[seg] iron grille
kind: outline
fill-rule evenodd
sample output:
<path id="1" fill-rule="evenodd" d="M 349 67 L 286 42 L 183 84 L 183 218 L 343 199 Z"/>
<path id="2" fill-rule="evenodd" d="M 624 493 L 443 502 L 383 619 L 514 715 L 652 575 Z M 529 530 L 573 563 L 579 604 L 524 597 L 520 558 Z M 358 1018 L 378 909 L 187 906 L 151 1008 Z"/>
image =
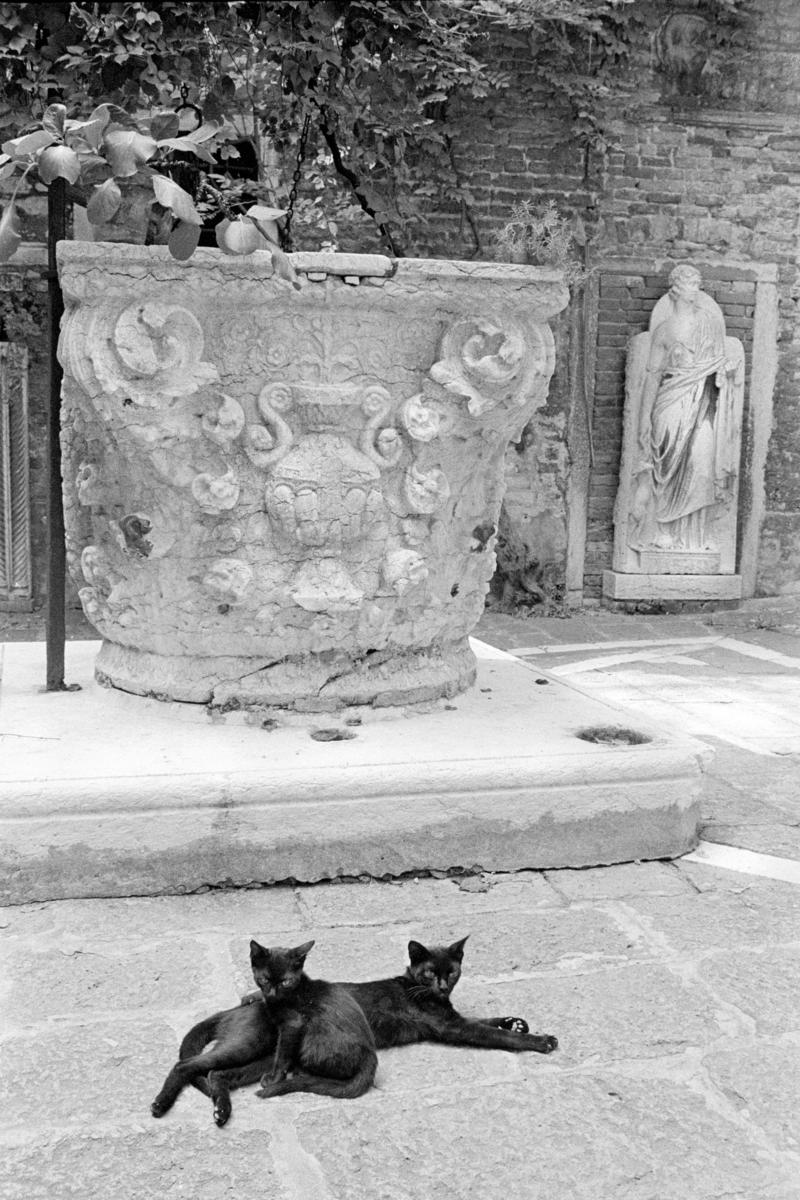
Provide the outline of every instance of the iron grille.
<path id="1" fill-rule="evenodd" d="M 0 608 L 28 608 L 32 595 L 30 494 L 29 474 L 28 381 L 28 354 L 25 346 L 11 343 L 0 343 Z"/>

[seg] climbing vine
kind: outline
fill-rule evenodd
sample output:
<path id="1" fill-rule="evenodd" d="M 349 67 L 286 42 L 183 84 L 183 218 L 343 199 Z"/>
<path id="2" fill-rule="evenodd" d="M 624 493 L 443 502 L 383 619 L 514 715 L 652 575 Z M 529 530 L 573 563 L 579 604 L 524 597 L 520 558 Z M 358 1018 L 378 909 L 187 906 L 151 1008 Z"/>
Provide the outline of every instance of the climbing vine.
<path id="1" fill-rule="evenodd" d="M 198 104 L 206 120 L 220 120 L 229 131 L 228 148 L 220 153 L 220 172 L 236 167 L 237 155 L 249 154 L 258 166 L 257 197 L 280 207 L 286 203 L 303 127 L 310 129 L 302 166 L 302 201 L 330 231 L 331 218 L 322 216 L 332 176 L 343 186 L 332 190 L 341 209 L 353 206 L 375 224 L 386 248 L 401 254 L 410 229 L 424 221 L 435 200 L 451 201 L 471 221 L 467 181 L 453 112 L 456 105 L 508 94 L 527 104 L 524 89 L 535 87 L 538 97 L 568 113 L 573 137 L 586 148 L 604 148 L 606 113 L 629 86 L 624 67 L 645 38 L 648 5 L 639 0 L 272 0 L 268 3 L 237 0 L 227 3 L 141 2 L 0 4 L 0 74 L 5 82 L 0 129 L 15 134 L 53 102 L 65 102 L 74 116 L 85 114 L 103 100 L 131 110 Z M 715 38 L 734 37 L 746 0 L 701 0 L 696 11 L 710 13 Z M 522 47 L 523 73 L 497 57 L 496 46 L 509 39 Z"/>
<path id="2" fill-rule="evenodd" d="M 0 288 L 0 341 L 5 341 L 25 344 L 34 349 L 41 349 L 42 341 L 42 331 L 45 325 L 47 302 L 46 292 L 41 287 L 38 275 L 24 276 L 14 273 L 4 280 L 5 287 Z"/>

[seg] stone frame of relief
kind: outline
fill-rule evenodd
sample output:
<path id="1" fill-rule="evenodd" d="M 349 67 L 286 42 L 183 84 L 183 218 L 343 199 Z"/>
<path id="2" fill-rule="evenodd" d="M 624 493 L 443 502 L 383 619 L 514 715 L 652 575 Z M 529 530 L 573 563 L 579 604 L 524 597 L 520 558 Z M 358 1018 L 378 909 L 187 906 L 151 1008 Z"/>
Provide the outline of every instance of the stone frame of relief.
<path id="1" fill-rule="evenodd" d="M 702 288 L 702 272 L 689 263 L 681 263 L 669 273 L 669 291 L 655 303 L 647 332 L 634 335 L 629 341 L 626 362 L 621 465 L 614 515 L 613 569 L 603 573 L 603 594 L 610 599 L 669 600 L 740 599 L 743 580 L 736 569 L 745 373 L 744 347 L 739 339 L 727 336 L 722 309 Z"/>
<path id="2" fill-rule="evenodd" d="M 642 588 L 643 576 L 612 578 L 614 532 L 613 511 L 619 483 L 623 420 L 625 349 L 632 333 L 646 329 L 653 306 L 667 289 L 667 277 L 678 260 L 667 255 L 604 258 L 593 259 L 580 310 L 574 303 L 570 310 L 577 353 L 568 435 L 570 470 L 567 486 L 567 594 L 573 605 L 602 598 L 611 603 L 610 588 L 628 583 Z M 760 561 L 760 537 L 766 514 L 765 472 L 773 421 L 774 395 L 778 363 L 778 269 L 775 263 L 726 258 L 697 261 L 706 288 L 722 304 L 729 330 L 744 342 L 747 368 L 743 426 L 736 569 L 742 580 L 742 598 L 755 595 Z"/>

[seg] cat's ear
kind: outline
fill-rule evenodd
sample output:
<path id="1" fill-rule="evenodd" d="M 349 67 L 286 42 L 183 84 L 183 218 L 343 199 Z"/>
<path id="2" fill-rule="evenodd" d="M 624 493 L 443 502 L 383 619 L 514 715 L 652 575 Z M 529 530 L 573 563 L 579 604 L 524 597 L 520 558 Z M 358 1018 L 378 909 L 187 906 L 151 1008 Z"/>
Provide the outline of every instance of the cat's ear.
<path id="1" fill-rule="evenodd" d="M 450 957 L 459 962 L 462 962 L 465 942 L 468 940 L 469 935 L 466 935 L 465 937 L 451 945 L 448 949 Z"/>
<path id="2" fill-rule="evenodd" d="M 420 943 L 412 939 L 408 944 L 408 949 L 410 964 L 414 966 L 430 957 L 429 951 Z"/>
<path id="3" fill-rule="evenodd" d="M 316 942 L 312 940 L 292 950 L 292 957 L 298 965 L 302 966 L 306 957 Z"/>
<path id="4" fill-rule="evenodd" d="M 269 959 L 269 951 L 252 938 L 250 944 L 250 957 L 252 965 L 260 965 L 264 963 Z"/>

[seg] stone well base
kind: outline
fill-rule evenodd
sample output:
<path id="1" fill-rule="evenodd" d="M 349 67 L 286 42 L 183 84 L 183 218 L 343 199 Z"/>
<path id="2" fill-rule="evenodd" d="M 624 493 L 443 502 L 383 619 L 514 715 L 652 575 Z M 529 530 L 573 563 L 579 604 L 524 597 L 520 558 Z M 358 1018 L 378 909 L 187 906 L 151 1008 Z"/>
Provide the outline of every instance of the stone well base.
<path id="1" fill-rule="evenodd" d="M 376 650 L 354 664 L 351 656 L 323 654 L 300 661 L 286 660 L 275 663 L 252 657 L 165 656 L 103 641 L 94 672 L 99 683 L 148 698 L 206 704 L 224 709 L 277 708 L 303 712 L 335 712 L 351 706 L 374 705 L 378 707 L 410 705 L 455 696 L 475 682 L 476 660 L 465 637 L 461 643 L 401 654 Z"/>
<path id="2" fill-rule="evenodd" d="M 92 676 L 97 643 L 71 642 L 67 648 L 67 679 L 83 689 L 73 693 L 42 693 L 46 651 L 42 643 L 9 643 L 3 649 L 0 701 L 0 898 L 13 903 L 39 899 L 185 892 L 206 885 L 328 878 L 366 873 L 378 876 L 476 865 L 488 870 L 572 867 L 682 855 L 696 844 L 699 786 L 705 747 L 691 739 L 668 736 L 499 651 L 473 641 L 478 657 L 478 685 L 452 702 L 435 702 L 426 714 L 365 710 L 344 717 L 290 717 L 284 725 L 256 713 L 208 711 L 204 706 L 158 702 L 99 687 Z M 619 726 L 653 739 L 634 745 L 620 744 Z M 607 729 L 613 730 L 608 742 L 586 740 L 578 734 Z"/>

